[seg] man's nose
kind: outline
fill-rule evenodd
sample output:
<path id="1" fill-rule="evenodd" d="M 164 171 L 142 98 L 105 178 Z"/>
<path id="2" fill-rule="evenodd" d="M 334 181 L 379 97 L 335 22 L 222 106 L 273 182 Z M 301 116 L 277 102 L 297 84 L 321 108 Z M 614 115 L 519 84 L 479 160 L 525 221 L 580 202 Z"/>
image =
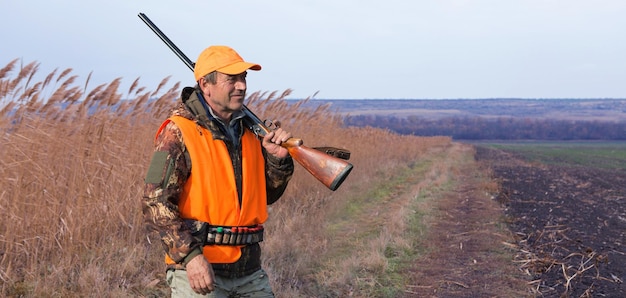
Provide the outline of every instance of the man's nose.
<path id="1" fill-rule="evenodd" d="M 235 84 L 235 88 L 239 90 L 245 90 L 246 88 L 246 84 L 245 80 L 237 80 L 237 82 Z"/>

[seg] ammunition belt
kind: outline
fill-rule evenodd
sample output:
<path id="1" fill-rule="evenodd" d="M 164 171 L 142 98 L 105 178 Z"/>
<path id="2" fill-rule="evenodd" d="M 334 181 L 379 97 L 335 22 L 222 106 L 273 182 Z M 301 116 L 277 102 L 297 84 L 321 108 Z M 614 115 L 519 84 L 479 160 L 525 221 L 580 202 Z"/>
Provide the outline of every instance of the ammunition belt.
<path id="1" fill-rule="evenodd" d="M 262 225 L 254 225 L 256 226 L 242 227 L 234 227 L 212 226 L 208 226 L 207 236 L 205 244 L 208 245 L 247 245 L 257 243 L 263 241 L 263 235 L 264 229 Z"/>

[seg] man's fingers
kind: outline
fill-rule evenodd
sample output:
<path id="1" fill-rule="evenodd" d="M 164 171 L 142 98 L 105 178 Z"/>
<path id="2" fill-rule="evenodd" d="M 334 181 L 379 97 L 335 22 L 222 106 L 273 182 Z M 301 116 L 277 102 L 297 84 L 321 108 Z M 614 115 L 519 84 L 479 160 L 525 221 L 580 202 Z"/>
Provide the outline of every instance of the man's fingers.
<path id="1" fill-rule="evenodd" d="M 197 293 L 200 294 L 206 294 L 206 292 L 208 288 L 205 283 L 203 279 L 199 274 L 195 273 L 188 276 L 191 288 Z"/>
<path id="2" fill-rule="evenodd" d="M 191 287 L 196 293 L 201 294 L 207 294 L 214 290 L 213 281 L 214 278 L 212 269 L 210 264 L 206 260 L 203 255 L 198 255 L 189 262 L 186 267 L 187 271 L 188 279 Z"/>
<path id="3" fill-rule="evenodd" d="M 269 142 L 273 142 L 272 139 L 276 136 L 275 131 L 271 131 L 265 136 L 264 140 L 267 140 Z"/>
<path id="4" fill-rule="evenodd" d="M 213 270 L 210 264 L 208 267 L 207 276 L 206 274 L 208 287 L 209 292 L 213 291 L 215 290 L 214 283 L 215 278 Z"/>
<path id="5" fill-rule="evenodd" d="M 214 290 L 213 280 L 212 279 L 209 273 L 210 272 L 205 272 L 205 274 L 202 274 L 201 281 L 202 279 L 202 289 L 207 293 L 209 293 Z"/>
<path id="6" fill-rule="evenodd" d="M 287 132 L 280 128 L 279 128 L 274 131 L 271 132 L 272 135 L 270 135 L 271 139 L 271 143 L 272 142 L 279 145 L 284 142 L 291 138 L 291 133 Z"/>
<path id="7" fill-rule="evenodd" d="M 196 293 L 201 294 L 207 294 L 213 291 L 214 289 L 213 283 L 206 279 L 201 278 L 191 283 L 192 288 Z"/>
<path id="8" fill-rule="evenodd" d="M 207 294 L 214 290 L 213 280 L 212 279 L 209 272 L 207 271 L 203 271 L 205 272 L 200 272 L 196 277 L 195 279 L 197 287 L 197 289 L 193 289 L 198 293 L 203 294 Z"/>

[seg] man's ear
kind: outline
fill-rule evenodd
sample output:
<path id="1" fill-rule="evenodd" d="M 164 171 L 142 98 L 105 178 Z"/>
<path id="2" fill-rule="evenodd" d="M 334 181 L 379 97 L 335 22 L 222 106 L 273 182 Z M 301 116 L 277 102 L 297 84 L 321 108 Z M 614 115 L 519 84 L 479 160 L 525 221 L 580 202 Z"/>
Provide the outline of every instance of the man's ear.
<path id="1" fill-rule="evenodd" d="M 198 85 L 202 92 L 208 96 L 210 96 L 210 88 L 208 87 L 209 83 L 204 77 L 203 77 L 198 80 Z"/>

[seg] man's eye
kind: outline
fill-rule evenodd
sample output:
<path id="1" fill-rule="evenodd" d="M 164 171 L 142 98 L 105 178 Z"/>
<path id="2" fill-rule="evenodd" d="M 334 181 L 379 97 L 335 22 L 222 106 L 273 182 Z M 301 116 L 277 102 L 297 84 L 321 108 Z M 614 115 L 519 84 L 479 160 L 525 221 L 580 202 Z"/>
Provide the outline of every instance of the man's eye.
<path id="1" fill-rule="evenodd" d="M 242 74 L 236 75 L 230 75 L 225 79 L 229 82 L 234 82 L 238 80 L 245 80 L 246 78 L 246 73 Z"/>

